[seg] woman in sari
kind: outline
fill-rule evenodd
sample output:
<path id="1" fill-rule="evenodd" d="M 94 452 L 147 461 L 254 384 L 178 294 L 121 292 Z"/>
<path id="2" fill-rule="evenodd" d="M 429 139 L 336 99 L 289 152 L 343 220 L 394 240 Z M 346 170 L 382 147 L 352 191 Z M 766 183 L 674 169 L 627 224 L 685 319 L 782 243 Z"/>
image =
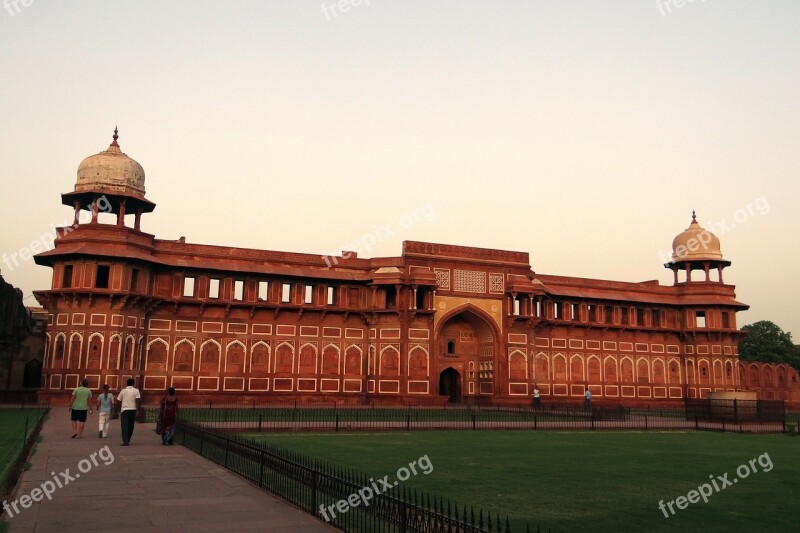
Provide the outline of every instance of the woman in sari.
<path id="1" fill-rule="evenodd" d="M 174 388 L 170 387 L 166 396 L 161 401 L 161 407 L 157 427 L 157 432 L 162 436 L 162 445 L 172 445 L 174 441 L 173 439 L 175 428 L 175 424 L 177 416 L 177 399 Z"/>

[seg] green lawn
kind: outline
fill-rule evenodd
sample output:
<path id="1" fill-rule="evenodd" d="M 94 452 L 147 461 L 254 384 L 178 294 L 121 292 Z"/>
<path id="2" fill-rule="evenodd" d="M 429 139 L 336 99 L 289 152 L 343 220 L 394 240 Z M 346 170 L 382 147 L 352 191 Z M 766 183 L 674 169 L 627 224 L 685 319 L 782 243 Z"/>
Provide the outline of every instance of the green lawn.
<path id="1" fill-rule="evenodd" d="M 545 531 L 796 531 L 798 498 L 800 494 L 800 437 L 702 432 L 626 432 L 432 431 L 428 432 L 355 434 L 308 433 L 250 434 L 252 438 L 259 439 L 378 477 L 388 474 L 394 480 L 397 469 L 427 454 L 434 468 L 430 474 L 413 476 L 405 484 L 466 504 L 510 515 L 513 527 L 528 521 L 534 531 L 538 524 Z M 667 518 L 658 507 L 659 500 L 672 501 L 710 480 L 708 475 L 737 477 L 736 467 L 760 456 L 763 463 L 774 467 L 768 472 L 756 461 L 757 472 L 710 496 L 707 504 L 701 500 Z"/>
<path id="2" fill-rule="evenodd" d="M 43 411 L 42 409 L 5 409 L 0 409 L 0 494 L 6 485 L 7 478 L 13 465 L 18 458 L 23 446 L 25 437 L 30 435 L 36 428 L 39 418 Z M 26 426 L 27 419 L 27 436 L 25 430 Z"/>

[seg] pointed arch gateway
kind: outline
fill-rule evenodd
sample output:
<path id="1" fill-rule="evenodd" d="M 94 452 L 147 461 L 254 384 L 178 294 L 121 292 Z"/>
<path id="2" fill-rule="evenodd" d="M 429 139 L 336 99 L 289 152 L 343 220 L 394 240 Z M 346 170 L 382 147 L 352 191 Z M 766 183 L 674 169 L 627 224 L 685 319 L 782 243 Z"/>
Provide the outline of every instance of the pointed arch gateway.
<path id="1" fill-rule="evenodd" d="M 460 403 L 462 397 L 461 384 L 461 376 L 458 371 L 451 367 L 449 367 L 442 371 L 439 380 L 439 395 L 446 397 L 449 402 L 454 403 Z"/>
<path id="2" fill-rule="evenodd" d="M 435 344 L 436 362 L 435 367 L 431 368 L 431 378 L 438 381 L 439 396 L 446 396 L 449 402 L 461 402 L 465 396 L 483 396 L 489 398 L 501 391 L 508 379 L 508 364 L 500 357 L 498 345 L 500 334 L 494 319 L 484 311 L 471 303 L 467 303 L 448 312 L 439 321 L 436 328 Z M 436 381 L 432 385 L 436 388 Z"/>

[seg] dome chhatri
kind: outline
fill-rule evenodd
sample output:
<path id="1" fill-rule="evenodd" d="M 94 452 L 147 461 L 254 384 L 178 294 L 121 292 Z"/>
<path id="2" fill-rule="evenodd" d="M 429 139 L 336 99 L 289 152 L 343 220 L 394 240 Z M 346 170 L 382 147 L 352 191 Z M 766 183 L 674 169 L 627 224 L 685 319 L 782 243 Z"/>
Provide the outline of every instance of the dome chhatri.
<path id="1" fill-rule="evenodd" d="M 140 164 L 122 152 L 117 141 L 119 132 L 115 126 L 113 140 L 107 150 L 85 158 L 78 167 L 75 192 L 106 192 L 120 194 L 129 194 L 133 196 L 144 197 L 145 193 L 145 175 L 144 170 Z"/>
<path id="2" fill-rule="evenodd" d="M 674 238 L 672 245 L 673 250 L 672 259 L 674 262 L 683 261 L 714 261 L 723 259 L 720 246 L 720 242 L 717 236 L 704 228 L 697 222 L 695 211 L 692 211 L 692 220 L 688 228 Z"/>

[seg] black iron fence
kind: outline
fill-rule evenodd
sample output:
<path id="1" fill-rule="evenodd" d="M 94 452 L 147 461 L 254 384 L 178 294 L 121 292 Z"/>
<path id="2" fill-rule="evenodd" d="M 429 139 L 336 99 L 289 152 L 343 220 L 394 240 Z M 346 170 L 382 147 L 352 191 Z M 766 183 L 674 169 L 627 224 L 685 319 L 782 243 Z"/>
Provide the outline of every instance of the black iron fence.
<path id="1" fill-rule="evenodd" d="M 180 407 L 179 420 L 209 429 L 246 432 L 311 431 L 383 431 L 390 430 L 407 431 L 440 429 L 461 430 L 516 429 L 541 430 L 687 430 L 691 429 L 764 433 L 778 433 L 786 431 L 786 413 L 764 408 L 754 411 L 765 416 L 715 416 L 718 411 L 662 410 L 636 410 L 620 406 L 606 405 L 585 409 L 575 405 L 554 406 L 545 410 L 517 407 L 477 407 L 441 408 L 419 407 L 314 406 L 301 405 L 263 406 L 250 405 L 246 407 L 198 406 Z M 147 420 L 154 421 L 158 409 L 148 409 Z"/>
<path id="2" fill-rule="evenodd" d="M 0 454 L 0 497 L 5 498 L 7 492 L 12 490 L 18 476 L 38 435 L 45 417 L 49 410 L 47 406 L 23 405 L 20 401 L 0 404 Z"/>
<path id="3" fill-rule="evenodd" d="M 34 407 L 40 404 L 49 404 L 49 402 L 39 402 L 38 400 L 36 391 L 0 391 L 0 406 L 25 407 L 29 406 Z"/>
<path id="4" fill-rule="evenodd" d="M 725 421 L 731 423 L 747 422 L 782 423 L 788 420 L 784 400 L 739 400 L 709 399 L 698 399 L 686 398 L 685 403 L 686 419 L 698 419 L 704 421 Z"/>
<path id="5" fill-rule="evenodd" d="M 184 420 L 176 424 L 176 440 L 188 448 L 238 474 L 260 487 L 311 514 L 327 519 L 332 526 L 348 532 L 388 532 L 471 533 L 512 532 L 510 518 L 465 506 L 425 493 L 400 487 L 376 493 L 374 480 L 366 475 L 324 463 L 281 448 L 247 438 L 239 434 L 226 433 L 189 423 Z"/>

